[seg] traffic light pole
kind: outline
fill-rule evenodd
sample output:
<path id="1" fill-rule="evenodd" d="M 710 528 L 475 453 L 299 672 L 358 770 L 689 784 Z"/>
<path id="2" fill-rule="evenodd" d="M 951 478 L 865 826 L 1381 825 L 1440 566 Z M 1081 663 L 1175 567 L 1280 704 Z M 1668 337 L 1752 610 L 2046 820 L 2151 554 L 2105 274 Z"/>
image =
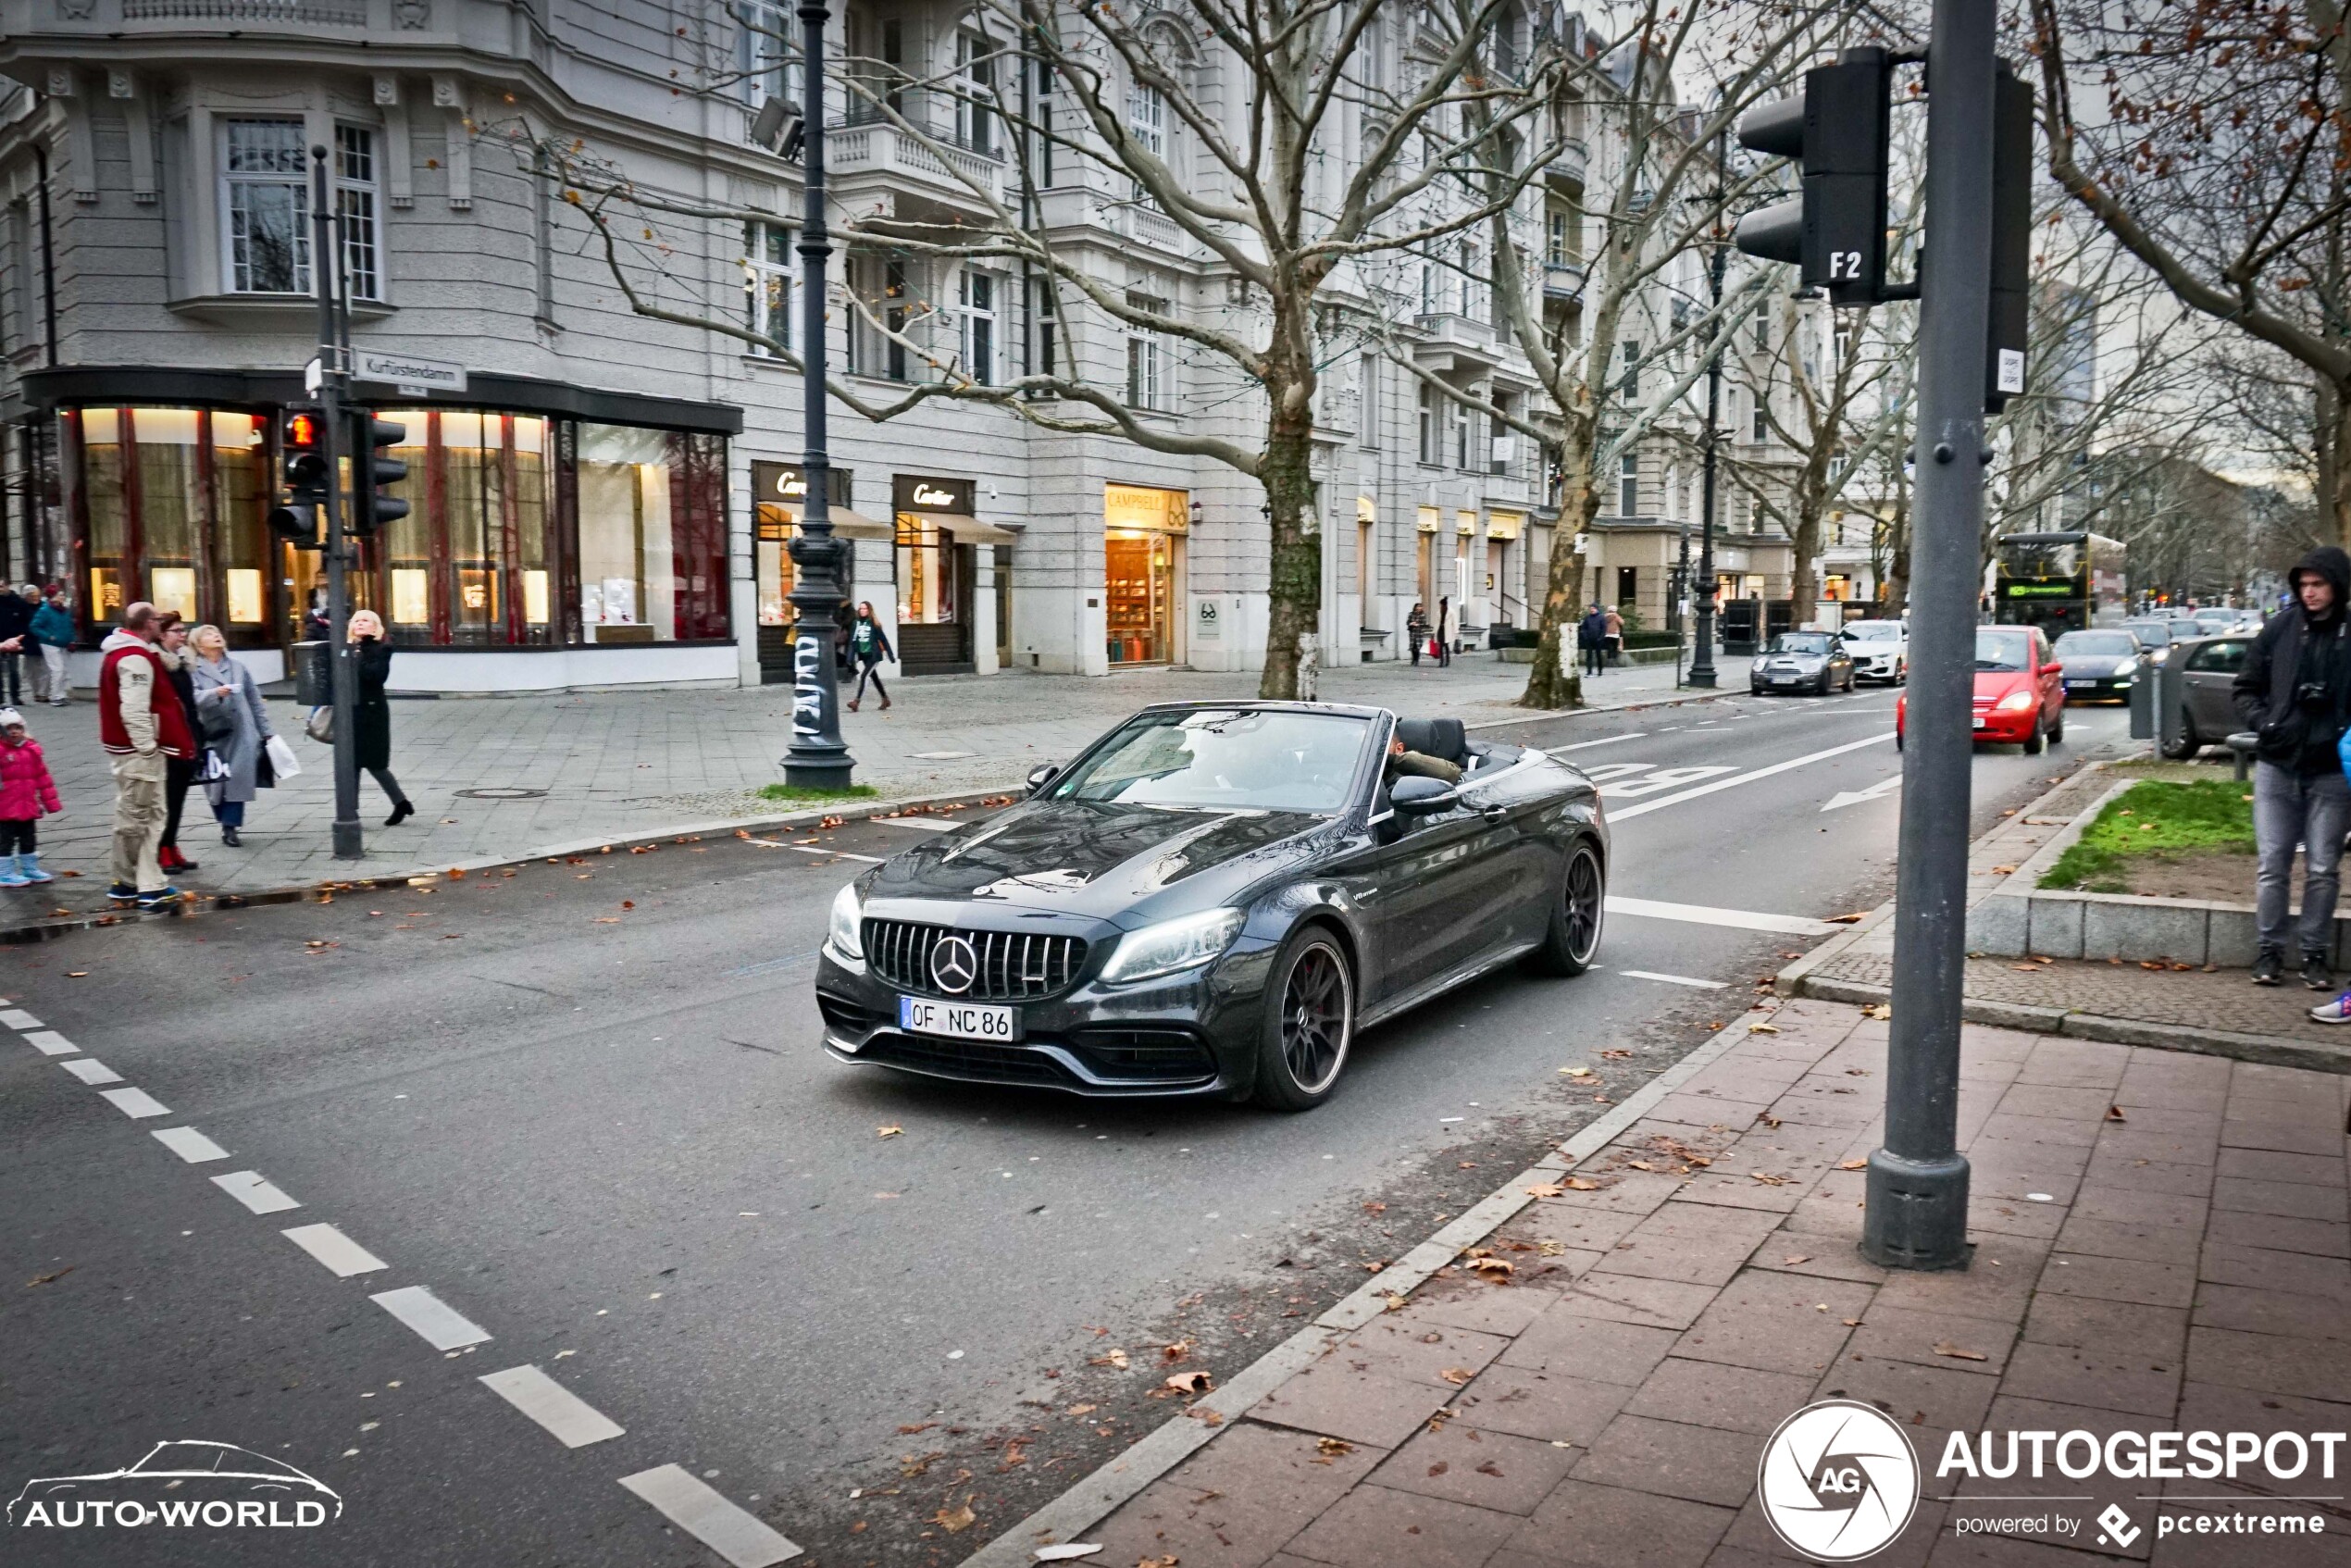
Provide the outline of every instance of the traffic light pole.
<path id="1" fill-rule="evenodd" d="M 1869 1156 L 1862 1253 L 1879 1265 L 1920 1269 L 1965 1267 L 1970 1168 L 1956 1146 L 1972 745 L 1972 699 L 1984 507 L 1985 366 L 1991 304 L 1996 0 L 1934 0 L 1928 60 L 1927 217 L 1921 315 L 1909 678 L 1899 837 L 1885 1145 Z"/>
<path id="2" fill-rule="evenodd" d="M 320 378 L 317 397 L 326 466 L 324 553 L 327 571 L 335 812 L 331 831 L 332 852 L 336 859 L 357 860 L 365 856 L 358 811 L 358 768 L 355 745 L 356 667 L 350 656 L 347 559 L 349 541 L 343 501 L 344 452 L 348 437 L 342 400 L 348 368 L 343 351 L 341 220 L 330 203 L 327 146 L 314 144 L 311 201 L 313 234 L 312 267 L 318 299 Z M 360 467 L 355 452 L 352 459 L 355 475 Z"/>

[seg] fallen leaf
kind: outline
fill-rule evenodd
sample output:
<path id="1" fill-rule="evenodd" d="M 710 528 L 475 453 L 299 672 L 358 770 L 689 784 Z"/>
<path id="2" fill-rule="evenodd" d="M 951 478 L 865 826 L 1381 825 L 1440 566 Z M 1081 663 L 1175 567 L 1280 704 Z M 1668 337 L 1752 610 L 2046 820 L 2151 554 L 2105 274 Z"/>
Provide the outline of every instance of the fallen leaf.
<path id="1" fill-rule="evenodd" d="M 1636 1160 L 1626 1162 L 1632 1168 L 1647 1172 L 1654 1172 L 1657 1167 L 1649 1162 Z"/>
<path id="2" fill-rule="evenodd" d="M 1883 1021 L 1890 1020 L 1891 1013 L 1890 1005 L 1883 1004 L 1864 1006 L 1862 1010 L 1864 1017 L 1874 1020 Z"/>
<path id="3" fill-rule="evenodd" d="M 1456 1387 L 1463 1386 L 1472 1380 L 1475 1375 L 1471 1369 L 1455 1367 L 1442 1370 L 1439 1375 L 1443 1380 Z"/>
<path id="4" fill-rule="evenodd" d="M 1780 1032 L 1775 1025 L 1765 1023 L 1757 1023 L 1750 1026 L 1750 1033 L 1775 1034 Z"/>
<path id="5" fill-rule="evenodd" d="M 621 902 L 620 906 L 623 910 L 632 910 L 635 906 L 634 902 L 630 900 L 625 900 Z"/>
<path id="6" fill-rule="evenodd" d="M 75 1271 L 78 1265 L 68 1265 L 64 1268 L 49 1273 L 34 1276 L 28 1283 L 28 1288 L 43 1286 L 52 1283 Z"/>
<path id="7" fill-rule="evenodd" d="M 1163 1346 L 1163 1358 L 1171 1363 L 1183 1360 L 1194 1347 L 1194 1341 L 1187 1338 Z"/>
<path id="8" fill-rule="evenodd" d="M 1775 1129 L 1782 1126 L 1782 1120 L 1772 1115 L 1767 1112 L 1759 1112 L 1755 1119 L 1769 1129 Z"/>
<path id="9" fill-rule="evenodd" d="M 2005 876 L 2014 874 L 2018 868 L 2016 865 L 1996 865 L 1991 868 L 1993 874 Z"/>
<path id="10" fill-rule="evenodd" d="M 1810 1255 L 1804 1254 L 1793 1254 L 1783 1258 L 1783 1265 L 1792 1267 L 1810 1261 Z"/>
<path id="11" fill-rule="evenodd" d="M 1091 1413 L 1100 1407 L 1091 1403 L 1081 1403 L 1069 1406 L 1064 1413 L 1074 1417 Z"/>
<path id="12" fill-rule="evenodd" d="M 1846 1171 L 1866 1170 L 1868 1163 L 1866 1159 L 1857 1159 L 1841 1162 L 1837 1168 Z"/>
<path id="13" fill-rule="evenodd" d="M 1505 1282 L 1515 1273 L 1514 1265 L 1505 1260 L 1493 1258 L 1480 1258 L 1473 1261 L 1472 1267 L 1482 1276 L 1496 1283 Z"/>
<path id="14" fill-rule="evenodd" d="M 1527 1195 L 1539 1199 L 1559 1198 L 1568 1189 L 1561 1184 L 1537 1184 L 1524 1189 Z"/>
<path id="15" fill-rule="evenodd" d="M 959 1533 L 976 1524 L 976 1515 L 967 1502 L 952 1508 L 942 1507 L 929 1521 L 952 1535 Z"/>
<path id="16" fill-rule="evenodd" d="M 1104 1549 L 1099 1544 L 1069 1543 L 1036 1548 L 1033 1553 L 1033 1560 L 1041 1562 L 1074 1561 L 1097 1554 Z"/>
<path id="17" fill-rule="evenodd" d="M 2119 1105 L 2110 1104 L 2105 1115 L 2105 1120 L 2116 1123 L 2123 1123 L 2128 1120 Z"/>
<path id="18" fill-rule="evenodd" d="M 1499 1478 L 1502 1477 L 1504 1473 L 1496 1462 L 1490 1459 L 1482 1462 L 1475 1467 L 1477 1473 Z"/>
<path id="19" fill-rule="evenodd" d="M 1750 1178 L 1766 1185 L 1775 1186 L 1788 1184 L 1791 1178 L 1783 1175 L 1770 1174 L 1760 1170 L 1749 1172 Z"/>
<path id="20" fill-rule="evenodd" d="M 1840 1322 L 1846 1326 L 1852 1327 L 1861 1325 L 1862 1320 L 1856 1318 L 1841 1319 Z"/>
<path id="21" fill-rule="evenodd" d="M 1195 1370 L 1168 1375 L 1163 1387 L 1178 1393 L 1204 1393 L 1212 1390 L 1213 1381 L 1206 1371 Z"/>
<path id="22" fill-rule="evenodd" d="M 1316 1445 L 1319 1452 L 1325 1455 L 1334 1456 L 1343 1455 L 1354 1451 L 1354 1445 L 1339 1438 L 1329 1437 L 1319 1437 Z"/>
<path id="23" fill-rule="evenodd" d="M 1559 1070 L 1561 1074 L 1574 1077 L 1588 1077 L 1594 1076 L 1593 1069 L 1584 1066 L 1563 1067 Z"/>
<path id="24" fill-rule="evenodd" d="M 1176 1555 L 1171 1554 L 1164 1557 L 1157 1557 L 1139 1559 L 1136 1568 L 1178 1568 L 1179 1560 Z"/>
<path id="25" fill-rule="evenodd" d="M 1101 1356 L 1089 1359 L 1088 1364 L 1101 1365 L 1108 1365 L 1119 1370 L 1126 1370 L 1129 1365 L 1129 1360 L 1126 1352 L 1122 1349 L 1113 1349 Z"/>
<path id="26" fill-rule="evenodd" d="M 87 977 L 89 972 L 85 971 L 70 971 L 67 973 L 67 977 Z"/>
<path id="27" fill-rule="evenodd" d="M 877 1138 L 886 1139 L 902 1135 L 903 1129 L 902 1126 L 892 1124 L 881 1126 L 877 1129 Z"/>
<path id="28" fill-rule="evenodd" d="M 1375 1216 L 1386 1213 L 1387 1206 L 1385 1202 L 1374 1201 L 1366 1201 L 1361 1205 L 1362 1212 Z"/>
<path id="29" fill-rule="evenodd" d="M 1445 1475 L 1449 1469 L 1449 1462 L 1443 1461 L 1437 1461 L 1427 1467 L 1426 1474 L 1430 1478 Z"/>
<path id="30" fill-rule="evenodd" d="M 1219 1412 L 1202 1405 L 1198 1405 L 1188 1408 L 1186 1414 L 1211 1427 L 1221 1425 L 1225 1418 Z"/>
<path id="31" fill-rule="evenodd" d="M 1407 1299 L 1402 1295 L 1392 1292 L 1386 1294 L 1384 1301 L 1384 1310 L 1391 1312 L 1402 1310 L 1407 1304 Z"/>
<path id="32" fill-rule="evenodd" d="M 1580 1176 L 1571 1176 L 1561 1184 L 1569 1189 L 1578 1191 L 1599 1190 L 1600 1183 Z"/>
<path id="33" fill-rule="evenodd" d="M 1984 1362 L 1989 1359 L 1985 1353 L 1962 1348 L 1948 1340 L 1939 1340 L 1932 1346 L 1933 1352 L 1940 1356 L 1976 1362 Z"/>
<path id="34" fill-rule="evenodd" d="M 914 1435 L 932 1428 L 938 1425 L 938 1422 L 925 1422 L 920 1424 L 902 1425 L 897 1428 L 899 1435 Z"/>

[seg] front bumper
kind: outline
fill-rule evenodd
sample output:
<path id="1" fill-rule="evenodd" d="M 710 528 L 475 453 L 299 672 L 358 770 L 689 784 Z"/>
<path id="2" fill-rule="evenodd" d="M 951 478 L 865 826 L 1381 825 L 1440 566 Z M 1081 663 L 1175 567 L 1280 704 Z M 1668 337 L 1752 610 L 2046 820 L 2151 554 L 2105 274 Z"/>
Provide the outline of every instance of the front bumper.
<path id="1" fill-rule="evenodd" d="M 1901 656 L 1896 653 L 1855 655 L 1854 673 L 1858 680 L 1880 680 L 1891 682 L 1898 678 Z"/>
<path id="2" fill-rule="evenodd" d="M 2067 698 L 2071 702 L 2103 700 L 2127 701 L 2134 682 L 2132 676 L 2077 677 L 2069 675 L 2062 679 Z"/>
<path id="3" fill-rule="evenodd" d="M 815 987 L 826 1051 L 837 1061 L 964 1082 L 1027 1086 L 1096 1098 L 1242 1097 L 1254 1087 L 1263 987 L 1273 948 L 1245 937 L 1233 950 L 1203 969 L 1109 989 L 1086 978 L 1061 995 L 1016 1002 L 1020 1038 L 1005 1042 L 954 1039 L 902 1031 L 897 1019 L 900 990 L 883 982 L 862 964 L 843 963 L 827 948 L 820 953 Z"/>
<path id="4" fill-rule="evenodd" d="M 1750 678 L 1751 690 L 1758 692 L 1775 690 L 1802 690 L 1818 686 L 1822 678 L 1822 670 L 1820 666 L 1785 670 L 1759 666 L 1752 670 Z"/>
<path id="5" fill-rule="evenodd" d="M 1974 712 L 1972 738 L 1978 743 L 2022 743 L 2030 738 L 2034 728 L 2036 709 L 2026 709 L 2020 711 L 1981 710 Z"/>

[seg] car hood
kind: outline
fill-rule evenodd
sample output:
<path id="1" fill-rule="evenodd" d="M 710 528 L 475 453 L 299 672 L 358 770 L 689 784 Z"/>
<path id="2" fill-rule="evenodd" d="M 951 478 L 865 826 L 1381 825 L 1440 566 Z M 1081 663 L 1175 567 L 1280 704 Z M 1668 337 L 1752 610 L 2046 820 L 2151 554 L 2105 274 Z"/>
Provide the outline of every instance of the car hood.
<path id="1" fill-rule="evenodd" d="M 1973 702 L 1978 705 L 1993 704 L 2017 691 L 2031 691 L 2034 687 L 2034 677 L 2021 672 L 1994 671 L 1978 671 L 1974 673 Z"/>
<path id="2" fill-rule="evenodd" d="M 1760 655 L 1762 662 L 1770 665 L 1782 666 L 1790 665 L 1816 667 L 1825 663 L 1829 655 L 1819 653 L 1773 653 Z"/>
<path id="3" fill-rule="evenodd" d="M 1300 861 L 1332 819 L 1304 813 L 1179 809 L 1095 802 L 1033 801 L 913 848 L 879 866 L 864 891 L 868 901 L 890 898 L 952 900 L 1113 918 L 1178 886 L 1187 890 L 1173 905 L 1212 907 L 1233 892 Z M 1153 915 L 1179 913 L 1171 906 Z"/>

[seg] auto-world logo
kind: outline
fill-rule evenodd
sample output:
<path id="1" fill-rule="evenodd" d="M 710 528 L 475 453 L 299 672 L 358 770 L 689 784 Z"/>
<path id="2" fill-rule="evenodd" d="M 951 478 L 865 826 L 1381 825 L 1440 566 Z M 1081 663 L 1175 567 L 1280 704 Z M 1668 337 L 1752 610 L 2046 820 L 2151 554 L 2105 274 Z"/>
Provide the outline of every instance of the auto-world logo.
<path id="1" fill-rule="evenodd" d="M 1895 1421 L 1872 1406 L 1834 1399 L 1809 1405 L 1782 1423 L 1767 1442 L 1759 1467 L 1759 1498 L 1768 1523 L 1789 1548 L 1822 1562 L 1850 1562 L 1868 1557 L 1893 1542 L 1909 1524 L 1919 1501 L 1921 1465 L 1908 1436 Z"/>
<path id="2" fill-rule="evenodd" d="M 335 1491 L 292 1464 L 229 1444 L 196 1440 L 160 1441 L 131 1466 L 94 1474 L 33 1478 L 7 1504 L 6 1522 L 12 1527 L 83 1528 L 186 1528 L 317 1527 L 340 1517 L 342 1501 Z"/>

